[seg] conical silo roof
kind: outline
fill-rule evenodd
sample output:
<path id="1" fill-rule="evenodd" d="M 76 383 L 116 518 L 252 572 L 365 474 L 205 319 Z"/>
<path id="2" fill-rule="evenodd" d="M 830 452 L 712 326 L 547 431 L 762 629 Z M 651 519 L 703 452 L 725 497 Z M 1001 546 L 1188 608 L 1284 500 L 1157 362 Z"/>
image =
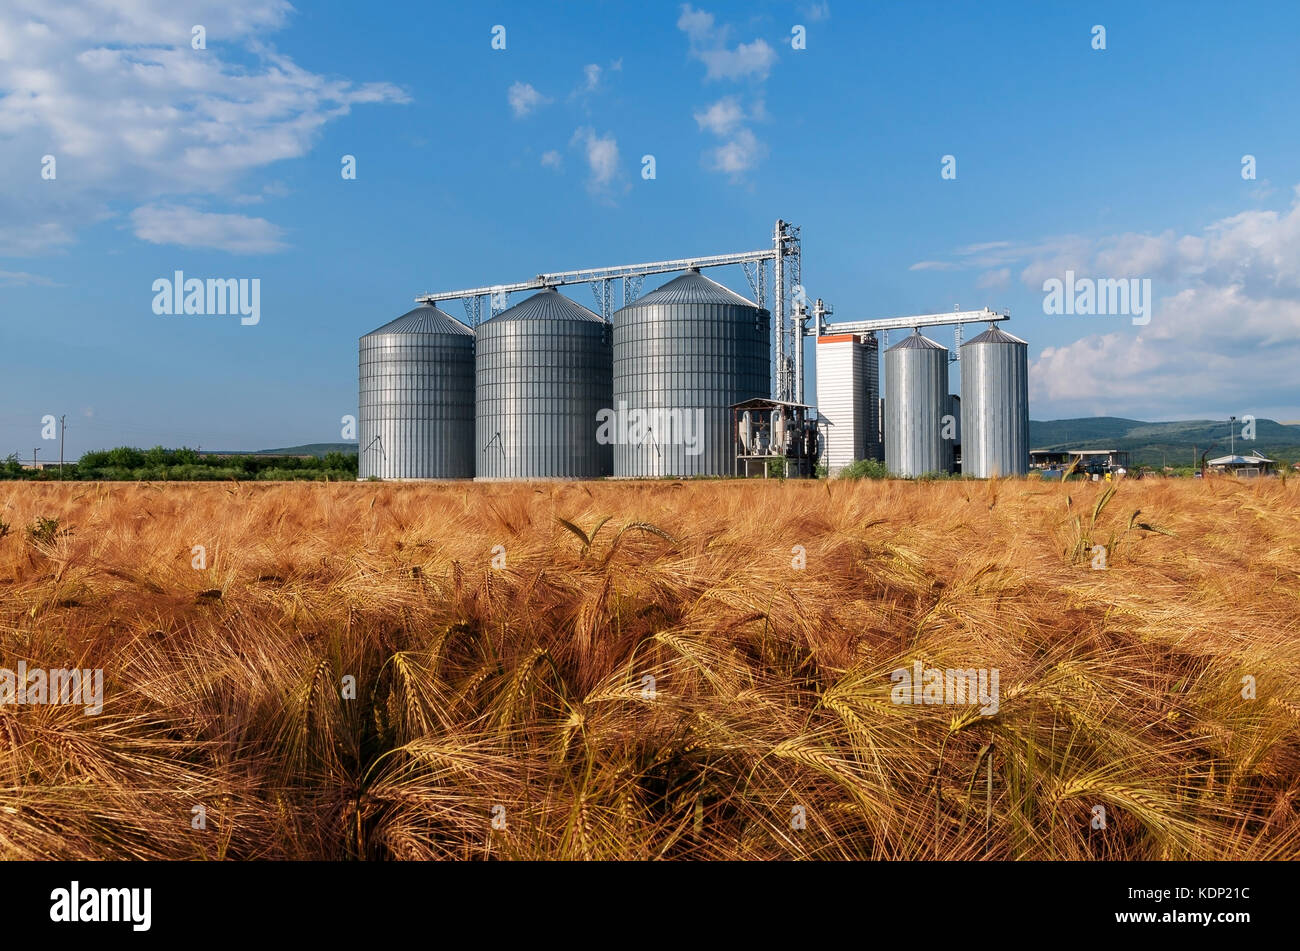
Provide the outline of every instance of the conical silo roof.
<path id="1" fill-rule="evenodd" d="M 702 274 L 697 270 L 691 269 L 651 292 L 637 299 L 623 309 L 651 306 L 659 304 L 682 303 L 688 304 L 715 303 L 754 308 L 758 305 Z"/>
<path id="2" fill-rule="evenodd" d="M 416 334 L 423 333 L 473 335 L 473 331 L 432 304 L 424 304 L 370 332 L 367 336 L 385 334 Z"/>
<path id="3" fill-rule="evenodd" d="M 890 348 L 887 352 L 901 350 L 917 349 L 928 350 L 946 350 L 944 346 L 926 337 L 917 330 Z"/>
<path id="4" fill-rule="evenodd" d="M 521 320 L 569 320 L 605 322 L 601 316 L 569 299 L 552 288 L 546 288 L 484 322 L 484 324 Z"/>
<path id="5" fill-rule="evenodd" d="M 1019 344 L 1027 346 L 1027 342 L 1006 332 L 995 326 L 991 326 L 990 328 L 962 344 L 963 348 L 972 344 L 986 344 L 990 343 L 1005 344 Z"/>

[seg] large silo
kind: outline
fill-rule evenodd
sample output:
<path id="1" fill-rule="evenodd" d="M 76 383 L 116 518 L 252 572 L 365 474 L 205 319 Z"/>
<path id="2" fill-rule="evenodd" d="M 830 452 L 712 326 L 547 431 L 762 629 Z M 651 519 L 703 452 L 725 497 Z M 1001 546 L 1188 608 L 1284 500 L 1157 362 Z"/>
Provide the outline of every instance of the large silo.
<path id="1" fill-rule="evenodd" d="M 890 474 L 905 477 L 917 477 L 927 473 L 950 472 L 952 465 L 952 440 L 943 438 L 943 418 L 948 408 L 948 349 L 920 334 L 918 330 L 885 352 L 885 465 Z"/>
<path id="2" fill-rule="evenodd" d="M 1029 461 L 1029 432 L 1027 343 L 991 325 L 987 330 L 961 346 L 961 393 L 963 474 L 983 478 L 1027 474 Z"/>
<path id="3" fill-rule="evenodd" d="M 359 338 L 359 415 L 358 424 L 359 478 L 406 479 L 471 478 L 474 474 L 474 332 L 433 305 L 423 305 Z"/>
<path id="4" fill-rule="evenodd" d="M 730 406 L 747 399 L 770 396 L 769 312 L 692 269 L 613 314 L 614 475 L 621 477 L 728 475 L 735 469 Z"/>
<path id="5" fill-rule="evenodd" d="M 477 335 L 475 454 L 479 479 L 598 478 L 612 474 L 612 446 L 597 442 L 597 415 L 612 404 L 610 325 L 600 316 L 548 288 L 480 324 Z"/>

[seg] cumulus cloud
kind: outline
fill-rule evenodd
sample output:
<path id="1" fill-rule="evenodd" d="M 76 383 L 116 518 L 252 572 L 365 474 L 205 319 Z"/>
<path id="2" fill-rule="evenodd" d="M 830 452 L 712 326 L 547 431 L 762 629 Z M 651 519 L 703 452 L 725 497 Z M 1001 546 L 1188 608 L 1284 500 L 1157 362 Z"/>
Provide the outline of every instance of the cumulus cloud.
<path id="1" fill-rule="evenodd" d="M 745 113 L 734 96 L 729 96 L 721 99 L 702 110 L 696 111 L 694 117 L 699 127 L 717 135 L 727 135 L 745 119 Z"/>
<path id="2" fill-rule="evenodd" d="M 750 78 L 765 80 L 776 59 L 776 52 L 764 39 L 757 38 L 748 43 L 741 42 L 734 47 L 729 46 L 730 27 L 718 25 L 713 14 L 684 4 L 677 22 L 677 28 L 687 35 L 690 55 L 705 65 L 707 80 Z"/>
<path id="3" fill-rule="evenodd" d="M 541 155 L 540 162 L 543 167 L 559 170 L 562 166 L 563 160 L 561 153 L 556 150 L 548 150 Z"/>
<path id="4" fill-rule="evenodd" d="M 1300 190 L 1288 210 L 1247 211 L 1213 223 L 1197 234 L 1122 234 L 1102 238 L 1085 247 L 1071 241 L 1071 253 L 1052 257 L 1050 266 L 1033 260 L 1022 271 L 1022 281 L 1041 292 L 1041 275 L 1061 276 L 1051 269 L 1067 262 L 1080 276 L 1152 278 L 1157 297 L 1149 325 L 1091 333 L 1067 345 L 1045 348 L 1031 367 L 1033 394 L 1056 405 L 1085 409 L 1097 398 L 1081 399 L 1079 393 L 1104 394 L 1108 412 L 1139 404 L 1148 412 L 1172 415 L 1283 414 L 1293 419 L 1300 404 L 1300 378 L 1294 371 L 1300 363 Z"/>
<path id="5" fill-rule="evenodd" d="M 115 3 L 11 0 L 0 6 L 0 167 L 15 169 L 29 166 L 33 147 L 57 157 L 57 178 L 36 197 L 26 176 L 6 175 L 0 188 L 0 250 L 14 242 L 15 232 L 36 237 L 29 245 L 55 251 L 70 242 L 79 227 L 110 215 L 113 204 L 222 192 L 250 171 L 307 154 L 327 125 L 361 104 L 408 101 L 404 91 L 388 83 L 358 83 L 309 72 L 269 46 L 266 37 L 287 24 L 292 8 L 283 0 L 196 0 L 180 18 L 170 0 L 125 0 Z M 206 27 L 207 49 L 191 47 L 191 25 Z"/>
<path id="6" fill-rule="evenodd" d="M 582 100 L 603 90 L 607 84 L 609 74 L 622 71 L 622 58 L 610 62 L 605 68 L 595 63 L 586 64 L 582 71 L 583 77 L 582 81 L 569 95 L 569 101 Z"/>
<path id="7" fill-rule="evenodd" d="M 729 46 L 730 26 L 718 24 L 713 14 L 684 4 L 676 25 L 687 37 L 690 56 L 706 65 L 706 80 L 746 80 L 762 85 L 777 57 L 775 52 L 762 38 Z M 761 94 L 747 113 L 736 95 L 727 95 L 692 114 L 701 131 L 726 140 L 704 151 L 703 158 L 706 168 L 726 174 L 736 183 L 743 181 L 745 173 L 755 168 L 768 151 L 748 123 L 766 120 L 766 108 Z"/>
<path id="8" fill-rule="evenodd" d="M 619 152 L 616 140 L 612 134 L 598 135 L 592 127 L 581 127 L 575 131 L 571 144 L 581 148 L 589 171 L 588 188 L 595 193 L 607 193 L 614 182 L 618 172 Z"/>
<path id="9" fill-rule="evenodd" d="M 177 245 L 188 248 L 212 249 L 244 254 L 275 252 L 284 248 L 283 230 L 265 219 L 233 214 L 210 213 L 179 205 L 158 204 L 139 207 L 130 214 L 134 234 L 143 240 L 156 244 Z"/>
<path id="10" fill-rule="evenodd" d="M 1151 279 L 1151 323 L 1136 327 L 1126 319 L 1052 315 L 1082 336 L 1068 344 L 1044 348 L 1031 366 L 1031 392 L 1036 403 L 1049 402 L 1051 415 L 1197 416 L 1243 414 L 1300 417 L 1300 316 L 1300 185 L 1288 208 L 1252 209 L 1212 222 L 1197 232 L 1180 234 L 1171 229 L 1150 233 L 1127 232 L 1097 237 L 1066 234 L 1029 242 L 1000 240 L 958 247 L 947 260 L 922 260 L 911 265 L 911 270 L 979 270 L 978 287 L 999 287 L 1015 278 L 1038 299 L 1046 280 L 1063 280 L 1069 270 L 1077 279 Z"/>
<path id="11" fill-rule="evenodd" d="M 750 119 L 758 119 L 765 115 L 763 100 L 758 100 L 753 110 L 748 114 L 735 96 L 726 96 L 693 114 L 699 128 L 726 141 L 706 151 L 704 156 L 706 167 L 730 175 L 733 181 L 740 181 L 744 173 L 754 168 L 767 153 L 767 148 L 744 123 Z"/>
<path id="12" fill-rule="evenodd" d="M 509 88 L 507 94 L 508 102 L 513 113 L 516 118 L 524 118 L 541 106 L 550 103 L 550 99 L 544 96 L 534 87 L 528 83 L 516 81 Z"/>
<path id="13" fill-rule="evenodd" d="M 766 155 L 766 146 L 759 142 L 753 132 L 747 129 L 740 129 L 733 137 L 708 153 L 711 159 L 711 166 L 714 170 L 729 174 L 735 177 L 755 167 L 760 159 Z"/>
<path id="14" fill-rule="evenodd" d="M 821 22 L 829 19 L 830 15 L 829 6 L 827 2 L 815 2 L 803 8 L 805 18 L 810 22 Z"/>

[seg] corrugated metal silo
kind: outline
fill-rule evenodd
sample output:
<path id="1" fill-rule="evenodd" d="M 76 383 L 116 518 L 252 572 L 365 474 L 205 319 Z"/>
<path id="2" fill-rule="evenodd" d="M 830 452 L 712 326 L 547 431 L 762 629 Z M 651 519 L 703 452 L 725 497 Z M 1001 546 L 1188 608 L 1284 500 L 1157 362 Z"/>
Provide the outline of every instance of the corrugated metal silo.
<path id="1" fill-rule="evenodd" d="M 615 417 L 632 424 L 618 429 L 614 450 L 614 474 L 619 477 L 730 475 L 734 469 L 730 406 L 743 400 L 771 395 L 771 361 L 768 311 L 692 269 L 613 314 L 613 389 Z"/>
<path id="2" fill-rule="evenodd" d="M 612 403 L 610 326 L 603 318 L 550 288 L 538 293 L 479 325 L 476 352 L 476 419 L 474 451 L 477 461 L 477 477 L 483 479 L 600 478 L 612 473 L 612 446 L 597 442 L 597 414 Z"/>
<path id="3" fill-rule="evenodd" d="M 961 389 L 963 474 L 983 478 L 1027 474 L 1029 462 L 1029 431 L 1027 343 L 993 326 L 961 346 Z"/>
<path id="4" fill-rule="evenodd" d="M 948 408 L 948 349 L 916 332 L 885 351 L 885 460 L 887 471 L 896 476 L 914 477 L 929 473 L 951 471 L 953 441 L 942 439 L 942 418 Z"/>
<path id="5" fill-rule="evenodd" d="M 471 478 L 474 474 L 474 332 L 433 305 L 423 305 L 359 338 L 359 413 L 358 424 L 359 478 L 408 479 Z"/>

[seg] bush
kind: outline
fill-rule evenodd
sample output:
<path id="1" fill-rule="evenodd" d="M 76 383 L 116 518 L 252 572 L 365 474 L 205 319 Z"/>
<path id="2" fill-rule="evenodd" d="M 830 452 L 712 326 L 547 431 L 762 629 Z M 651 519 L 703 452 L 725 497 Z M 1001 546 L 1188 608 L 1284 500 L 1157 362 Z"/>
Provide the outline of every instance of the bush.
<path id="1" fill-rule="evenodd" d="M 859 460 L 842 469 L 839 474 L 839 478 L 850 479 L 860 479 L 864 478 L 875 479 L 887 479 L 889 475 L 883 462 L 875 460 Z"/>

